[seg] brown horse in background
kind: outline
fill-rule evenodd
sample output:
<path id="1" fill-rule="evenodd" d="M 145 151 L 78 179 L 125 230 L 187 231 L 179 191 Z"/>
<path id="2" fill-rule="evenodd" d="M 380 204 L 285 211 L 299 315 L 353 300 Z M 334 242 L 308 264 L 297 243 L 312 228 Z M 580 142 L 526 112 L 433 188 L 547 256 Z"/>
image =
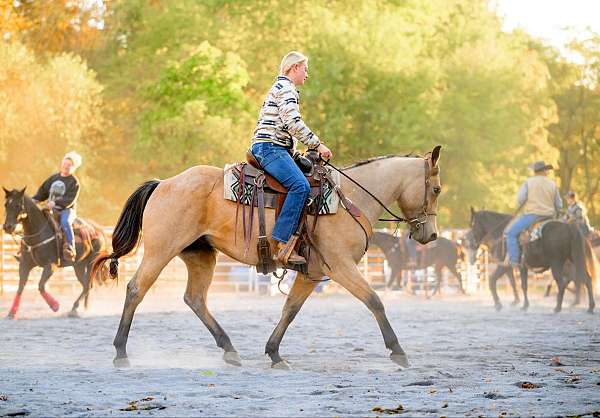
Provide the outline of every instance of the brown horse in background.
<path id="1" fill-rule="evenodd" d="M 114 343 L 116 350 L 115 365 L 128 365 L 126 345 L 135 310 L 162 270 L 174 257 L 178 256 L 187 264 L 188 280 L 184 300 L 206 326 L 224 352 L 224 360 L 230 364 L 241 365 L 241 360 L 229 337 L 209 311 L 207 305 L 207 293 L 214 272 L 218 250 L 244 264 L 257 265 L 256 238 L 258 234 L 258 222 L 254 222 L 253 242 L 245 256 L 242 228 L 236 228 L 236 203 L 223 199 L 224 169 L 208 166 L 196 166 L 164 181 L 152 180 L 142 185 L 129 197 L 113 234 L 113 254 L 105 253 L 94 262 L 94 274 L 102 272 L 102 277 L 107 278 L 106 261 L 111 260 L 110 273 L 117 274 L 117 260 L 134 250 L 142 232 L 145 244 L 143 258 L 137 271 L 128 284 L 123 313 Z M 279 346 L 285 332 L 305 301 L 318 283 L 315 279 L 327 275 L 364 303 L 376 318 L 392 360 L 404 367 L 408 367 L 408 360 L 389 322 L 380 299 L 359 271 L 357 264 L 365 253 L 368 239 L 358 222 L 346 211 L 341 208 L 336 214 L 320 217 L 315 232 L 315 241 L 330 269 L 317 260 L 309 259 L 310 278 L 298 275 L 284 305 L 281 319 L 266 344 L 266 352 L 271 358 L 273 367 L 287 368 L 287 363 L 279 356 Z M 437 146 L 424 157 L 409 157 L 391 156 L 374 158 L 346 168 L 343 172 L 361 185 L 386 206 L 396 203 L 410 222 L 412 238 L 423 244 L 436 239 L 438 231 L 436 221 L 437 197 L 441 191 L 438 162 L 441 147 Z M 363 190 L 347 179 L 343 179 L 341 186 L 344 193 L 373 225 L 383 211 L 383 207 Z M 269 237 L 275 221 L 275 210 L 267 210 L 267 232 Z"/>

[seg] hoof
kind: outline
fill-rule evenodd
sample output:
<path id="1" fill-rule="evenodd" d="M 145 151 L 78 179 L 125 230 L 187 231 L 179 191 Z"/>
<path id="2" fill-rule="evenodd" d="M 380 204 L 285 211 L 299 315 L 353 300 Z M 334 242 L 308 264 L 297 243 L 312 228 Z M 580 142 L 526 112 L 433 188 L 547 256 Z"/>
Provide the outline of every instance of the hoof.
<path id="1" fill-rule="evenodd" d="M 15 314 L 11 312 L 10 311 L 8 315 L 7 313 L 6 319 L 9 320 L 15 320 L 17 319 L 16 314 Z"/>
<path id="2" fill-rule="evenodd" d="M 77 310 L 71 310 L 68 314 L 67 316 L 70 318 L 80 318 L 80 316 Z"/>
<path id="3" fill-rule="evenodd" d="M 586 312 L 589 314 L 593 314 L 594 312 L 594 307 L 589 307 L 591 308 L 588 308 Z"/>
<path id="4" fill-rule="evenodd" d="M 494 307 L 495 307 L 495 310 L 499 312 L 500 311 L 501 311 L 503 307 L 501 303 L 496 303 Z"/>
<path id="5" fill-rule="evenodd" d="M 523 305 L 525 306 L 521 307 L 521 311 L 526 312 L 528 311 L 529 305 Z"/>
<path id="6" fill-rule="evenodd" d="M 390 355 L 390 359 L 395 363 L 404 368 L 406 368 L 410 367 L 410 365 L 407 357 L 406 354 L 402 353 L 393 353 L 391 354 Z"/>
<path id="7" fill-rule="evenodd" d="M 238 367 L 242 365 L 241 359 L 238 353 L 234 351 L 229 351 L 231 352 L 225 352 L 223 356 L 224 361 L 229 364 L 234 366 L 238 366 Z"/>
<path id="8" fill-rule="evenodd" d="M 555 307 L 553 311 L 555 312 L 553 313 L 560 313 L 562 309 L 563 308 L 557 307 Z"/>
<path id="9" fill-rule="evenodd" d="M 291 370 L 291 368 L 287 361 L 283 360 L 276 363 L 273 363 L 271 367 L 274 369 L 283 370 Z"/>
<path id="10" fill-rule="evenodd" d="M 121 358 L 115 357 L 113 361 L 113 365 L 117 368 L 128 368 L 131 366 L 129 361 L 127 357 L 119 357 Z"/>
<path id="11" fill-rule="evenodd" d="M 520 304 L 520 300 L 519 299 L 515 299 L 515 301 L 514 299 L 512 303 L 511 301 L 511 306 L 516 306 Z"/>

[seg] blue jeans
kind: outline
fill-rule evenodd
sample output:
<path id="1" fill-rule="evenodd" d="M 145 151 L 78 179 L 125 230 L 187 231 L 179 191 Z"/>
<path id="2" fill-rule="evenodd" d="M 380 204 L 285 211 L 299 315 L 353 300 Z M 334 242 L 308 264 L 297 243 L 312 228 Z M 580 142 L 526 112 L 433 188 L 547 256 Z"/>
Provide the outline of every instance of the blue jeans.
<path id="1" fill-rule="evenodd" d="M 252 147 L 252 153 L 265 171 L 279 181 L 288 191 L 288 193 L 279 216 L 276 221 L 272 234 L 272 239 L 286 243 L 297 230 L 300 216 L 310 192 L 310 186 L 307 179 L 293 160 L 290 154 L 284 147 L 270 143 L 255 143 Z"/>
<path id="2" fill-rule="evenodd" d="M 518 264 L 520 261 L 520 250 L 518 240 L 519 234 L 526 229 L 535 223 L 540 217 L 534 214 L 523 214 L 512 223 L 509 226 L 505 232 L 507 243 L 507 250 L 510 264 Z"/>
<path id="3" fill-rule="evenodd" d="M 61 210 L 60 215 L 60 223 L 65 235 L 66 242 L 71 246 L 73 246 L 74 234 L 72 225 L 75 218 L 76 214 L 75 210 L 71 208 L 66 208 Z"/>

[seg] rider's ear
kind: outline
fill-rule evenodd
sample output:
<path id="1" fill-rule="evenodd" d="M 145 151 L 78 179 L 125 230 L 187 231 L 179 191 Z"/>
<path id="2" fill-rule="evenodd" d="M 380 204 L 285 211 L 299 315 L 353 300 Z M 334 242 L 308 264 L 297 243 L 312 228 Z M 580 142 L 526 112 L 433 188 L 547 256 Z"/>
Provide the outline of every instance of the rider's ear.
<path id="1" fill-rule="evenodd" d="M 431 155 L 432 167 L 436 167 L 439 160 L 440 155 L 441 145 L 437 145 L 433 150 Z"/>

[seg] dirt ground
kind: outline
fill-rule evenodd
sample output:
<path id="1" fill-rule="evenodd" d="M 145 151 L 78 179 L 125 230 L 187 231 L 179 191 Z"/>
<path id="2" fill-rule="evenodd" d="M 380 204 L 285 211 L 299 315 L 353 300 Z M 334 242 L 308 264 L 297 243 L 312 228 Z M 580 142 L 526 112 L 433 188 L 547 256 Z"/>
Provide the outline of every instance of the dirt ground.
<path id="1" fill-rule="evenodd" d="M 215 317 L 229 334 L 243 360 L 242 368 L 226 365 L 210 334 L 182 301 L 183 288 L 159 288 L 150 292 L 138 310 L 129 338 L 130 369 L 114 369 L 112 340 L 117 328 L 124 297 L 124 288 L 94 290 L 90 309 L 77 320 L 64 316 L 74 297 L 70 292 L 56 295 L 62 305 L 61 311 L 53 314 L 34 290 L 28 290 L 21 306 L 20 321 L 0 320 L 0 416 L 20 413 L 35 416 L 122 416 L 133 415 L 178 416 L 369 416 L 393 414 L 408 416 L 546 416 L 600 414 L 600 316 L 586 314 L 583 306 L 552 314 L 554 299 L 534 295 L 529 313 L 507 306 L 510 299 L 504 294 L 505 310 L 495 313 L 489 294 L 467 297 L 451 295 L 431 300 L 397 293 L 381 295 L 389 318 L 411 362 L 411 368 L 402 370 L 389 360 L 375 319 L 364 306 L 347 294 L 319 295 L 310 298 L 283 339 L 281 351 L 292 367 L 292 371 L 272 370 L 263 348 L 278 319 L 284 296 L 261 296 L 245 294 L 211 294 L 209 304 Z M 5 315 L 10 305 L 12 293 L 0 297 L 0 314 Z M 553 357 L 559 357 L 560 364 L 551 362 Z"/>

